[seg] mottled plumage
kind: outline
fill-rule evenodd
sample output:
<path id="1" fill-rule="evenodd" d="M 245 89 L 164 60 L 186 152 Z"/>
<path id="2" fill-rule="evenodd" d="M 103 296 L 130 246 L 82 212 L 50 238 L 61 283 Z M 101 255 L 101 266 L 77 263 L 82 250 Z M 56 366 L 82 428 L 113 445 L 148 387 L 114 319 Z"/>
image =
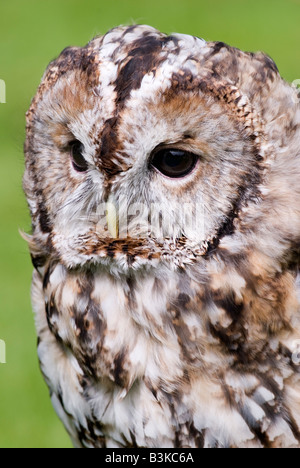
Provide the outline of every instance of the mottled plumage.
<path id="1" fill-rule="evenodd" d="M 85 48 L 68 48 L 49 66 L 27 114 L 26 167 L 24 186 L 32 218 L 32 235 L 27 237 L 34 265 L 32 297 L 39 340 L 38 351 L 42 372 L 50 389 L 52 402 L 76 446 L 91 447 L 296 447 L 300 446 L 300 380 L 298 355 L 300 335 L 300 278 L 299 273 L 300 219 L 300 107 L 296 90 L 281 78 L 274 62 L 263 53 L 245 53 L 219 42 L 215 43 L 184 35 L 167 36 L 147 26 L 120 27 L 92 40 Z M 121 218 L 128 211 L 125 227 Z"/>

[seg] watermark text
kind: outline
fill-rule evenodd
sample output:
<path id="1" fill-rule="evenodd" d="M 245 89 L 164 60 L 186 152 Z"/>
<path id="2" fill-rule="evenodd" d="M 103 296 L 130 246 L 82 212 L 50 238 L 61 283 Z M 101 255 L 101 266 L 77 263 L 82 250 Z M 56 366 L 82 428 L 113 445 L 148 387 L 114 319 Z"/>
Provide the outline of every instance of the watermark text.
<path id="1" fill-rule="evenodd" d="M 4 80 L 0 79 L 0 102 L 1 104 L 6 103 L 6 84 Z"/>
<path id="2" fill-rule="evenodd" d="M 6 345 L 5 341 L 0 339 L 0 364 L 5 364 L 6 362 Z"/>

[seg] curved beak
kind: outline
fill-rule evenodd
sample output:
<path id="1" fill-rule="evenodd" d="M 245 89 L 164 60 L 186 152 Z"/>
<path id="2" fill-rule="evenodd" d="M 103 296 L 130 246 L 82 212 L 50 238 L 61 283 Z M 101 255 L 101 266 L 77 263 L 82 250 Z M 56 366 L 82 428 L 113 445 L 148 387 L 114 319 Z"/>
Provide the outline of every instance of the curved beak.
<path id="1" fill-rule="evenodd" d="M 110 195 L 106 203 L 106 218 L 108 230 L 112 238 L 117 238 L 119 234 L 119 225 L 118 208 L 116 200 L 113 195 Z"/>

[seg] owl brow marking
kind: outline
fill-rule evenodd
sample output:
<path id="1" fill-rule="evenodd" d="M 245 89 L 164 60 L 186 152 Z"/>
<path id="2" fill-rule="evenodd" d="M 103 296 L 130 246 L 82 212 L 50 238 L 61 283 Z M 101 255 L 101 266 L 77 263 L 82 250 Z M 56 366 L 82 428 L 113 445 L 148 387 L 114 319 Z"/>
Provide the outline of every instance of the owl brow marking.
<path id="1" fill-rule="evenodd" d="M 114 88 L 116 93 L 116 106 L 115 115 L 111 118 L 107 120 L 98 138 L 101 143 L 98 151 L 101 168 L 106 173 L 109 180 L 123 170 L 121 161 L 115 155 L 115 160 L 110 156 L 116 153 L 117 148 L 122 146 L 118 138 L 118 117 L 120 113 L 125 106 L 126 102 L 129 98 L 132 91 L 140 88 L 143 77 L 151 71 L 155 74 L 157 67 L 167 59 L 164 57 L 160 57 L 159 53 L 162 49 L 163 45 L 173 39 L 164 36 L 159 38 L 148 32 L 141 37 L 129 44 L 126 55 L 128 59 L 120 70 L 117 78 L 114 84 Z"/>

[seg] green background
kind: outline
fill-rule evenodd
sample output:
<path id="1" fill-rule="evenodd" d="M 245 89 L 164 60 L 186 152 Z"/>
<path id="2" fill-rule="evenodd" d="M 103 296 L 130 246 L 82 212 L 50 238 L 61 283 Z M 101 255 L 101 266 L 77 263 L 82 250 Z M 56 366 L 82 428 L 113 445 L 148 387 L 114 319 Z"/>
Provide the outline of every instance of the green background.
<path id="1" fill-rule="evenodd" d="M 39 372 L 36 354 L 36 338 L 30 300 L 31 265 L 25 244 L 19 235 L 18 229 L 30 230 L 30 223 L 21 186 L 23 167 L 24 116 L 47 64 L 68 45 L 85 45 L 94 35 L 104 33 L 110 28 L 120 24 L 147 23 L 167 33 L 176 32 L 192 34 L 211 40 L 220 40 L 245 50 L 263 50 L 274 58 L 284 78 L 291 81 L 300 77 L 299 53 L 300 31 L 300 0 L 114 0 L 110 1 L 96 0 L 73 1 L 69 0 L 0 0 L 0 78 L 7 82 L 6 104 L 0 104 L 0 217 L 1 221 L 0 238 L 0 339 L 6 340 L 7 364 L 0 364 L 0 447 L 71 447 L 69 439 L 51 406 L 48 391 Z"/>

